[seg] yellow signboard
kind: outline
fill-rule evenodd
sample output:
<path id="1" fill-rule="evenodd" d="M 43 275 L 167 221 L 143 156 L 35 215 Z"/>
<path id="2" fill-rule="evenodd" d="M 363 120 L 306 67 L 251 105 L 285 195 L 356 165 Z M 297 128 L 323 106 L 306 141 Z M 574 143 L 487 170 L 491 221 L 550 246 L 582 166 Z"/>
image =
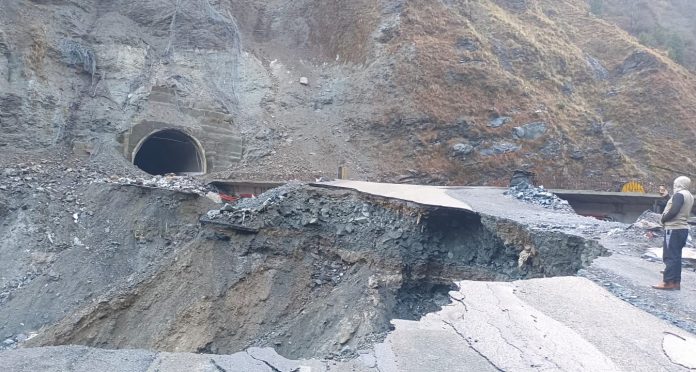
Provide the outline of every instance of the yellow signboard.
<path id="1" fill-rule="evenodd" d="M 645 193 L 645 189 L 644 189 L 643 185 L 635 181 L 631 181 L 626 183 L 622 186 L 621 192 L 634 192 Z"/>

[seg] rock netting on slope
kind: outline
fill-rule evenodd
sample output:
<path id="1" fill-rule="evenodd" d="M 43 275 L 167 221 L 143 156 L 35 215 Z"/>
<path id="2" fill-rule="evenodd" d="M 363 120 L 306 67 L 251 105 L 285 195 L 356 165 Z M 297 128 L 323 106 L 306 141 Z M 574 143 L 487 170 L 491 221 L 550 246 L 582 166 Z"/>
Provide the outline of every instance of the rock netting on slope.
<path id="1" fill-rule="evenodd" d="M 576 213 L 567 201 L 560 198 L 551 192 L 547 191 L 543 186 L 535 187 L 527 183 L 520 183 L 511 187 L 504 194 L 527 203 L 538 205 L 550 209 L 572 213 Z"/>
<path id="2" fill-rule="evenodd" d="M 576 29 L 607 30 L 604 23 L 577 16 L 576 1 L 546 2 L 543 7 L 530 8 L 531 19 L 512 12 L 503 17 L 489 17 L 493 8 L 502 15 L 509 10 L 482 2 L 411 3 L 400 0 L 370 1 L 249 0 L 232 2 L 186 1 L 175 7 L 163 0 L 123 0 L 84 4 L 74 1 L 42 1 L 16 0 L 0 12 L 0 81 L 0 114 L 3 118 L 3 135 L 0 145 L 30 150 L 62 144 L 93 153 L 111 147 L 114 156 L 131 160 L 139 135 L 128 137 L 153 124 L 190 131 L 203 145 L 210 171 L 234 169 L 243 173 L 318 176 L 332 174 L 337 166 L 346 165 L 354 175 L 385 179 L 412 167 L 419 172 L 443 174 L 442 180 L 475 183 L 501 180 L 508 165 L 525 158 L 551 174 L 562 163 L 570 174 L 581 177 L 620 174 L 631 170 L 632 163 L 621 157 L 613 141 L 623 132 L 605 133 L 612 122 L 641 123 L 608 110 L 606 119 L 584 113 L 597 112 L 595 100 L 607 88 L 591 79 L 598 66 L 605 72 L 636 64 L 633 57 L 626 58 L 632 47 L 609 27 L 609 34 L 623 46 L 603 56 L 604 46 L 560 39 L 541 48 L 532 33 L 545 33 L 551 25 L 559 36 L 572 20 Z M 670 65 L 649 64 L 630 69 L 633 73 L 656 67 L 662 75 L 682 79 Z M 510 29 L 510 24 L 528 26 L 530 33 L 511 35 L 509 45 L 499 42 L 499 35 Z M 563 59 L 562 68 L 549 68 L 543 63 L 550 54 Z M 681 129 L 693 115 L 682 113 L 669 124 Z M 230 156 L 229 140 L 243 138 L 244 148 Z M 534 89 L 508 89 L 510 75 Z M 639 85 L 651 76 L 634 73 L 624 77 Z M 411 41 L 420 39 L 425 29 L 434 35 L 414 49 Z M 536 22 L 552 13 L 564 20 L 556 23 Z M 578 127 L 582 123 L 593 126 L 581 135 L 565 127 Z M 644 114 L 656 115 L 650 105 L 632 104 Z M 434 22 L 444 19 L 451 27 L 429 30 Z M 671 78 L 660 78 L 658 86 L 669 92 Z M 628 91 L 618 97 L 636 103 L 637 96 Z M 490 111 L 494 91 L 503 104 Z M 472 109 L 463 114 L 459 102 L 467 101 Z M 635 151 L 634 161 L 648 152 Z M 586 169 L 584 162 L 603 165 Z M 688 90 L 691 82 L 678 88 Z M 539 77 L 539 70 L 551 75 Z M 482 74 L 481 66 L 491 67 Z"/>

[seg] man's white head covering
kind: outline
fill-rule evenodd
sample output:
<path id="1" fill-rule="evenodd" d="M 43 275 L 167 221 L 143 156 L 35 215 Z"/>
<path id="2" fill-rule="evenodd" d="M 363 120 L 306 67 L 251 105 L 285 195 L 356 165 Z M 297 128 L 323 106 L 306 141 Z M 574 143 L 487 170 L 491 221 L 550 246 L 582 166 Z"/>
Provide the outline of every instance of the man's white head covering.
<path id="1" fill-rule="evenodd" d="M 677 192 L 683 190 L 688 190 L 691 184 L 691 179 L 685 176 L 679 176 L 681 177 L 677 177 L 674 181 L 674 192 Z"/>

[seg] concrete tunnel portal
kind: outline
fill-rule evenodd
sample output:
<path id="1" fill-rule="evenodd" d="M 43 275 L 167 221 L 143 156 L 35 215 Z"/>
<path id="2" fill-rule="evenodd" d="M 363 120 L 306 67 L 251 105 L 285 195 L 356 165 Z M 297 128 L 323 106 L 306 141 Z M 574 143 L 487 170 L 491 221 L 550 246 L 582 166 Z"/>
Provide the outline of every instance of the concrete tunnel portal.
<path id="1" fill-rule="evenodd" d="M 206 165 L 205 154 L 203 148 L 198 140 L 182 131 L 174 129 L 165 129 L 153 133 L 142 139 L 138 145 L 134 148 L 132 159 L 133 164 L 142 170 L 153 175 L 161 175 L 172 173 L 179 175 L 190 174 L 201 174 L 206 173 Z"/>

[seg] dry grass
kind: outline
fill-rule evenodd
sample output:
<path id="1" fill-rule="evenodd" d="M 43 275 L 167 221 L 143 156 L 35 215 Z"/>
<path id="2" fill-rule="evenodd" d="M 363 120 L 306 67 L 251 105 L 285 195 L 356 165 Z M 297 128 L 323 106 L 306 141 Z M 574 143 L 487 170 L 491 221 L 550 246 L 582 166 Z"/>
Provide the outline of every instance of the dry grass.
<path id="1" fill-rule="evenodd" d="M 32 43 L 30 51 L 26 57 L 26 62 L 30 69 L 35 75 L 43 80 L 46 79 L 43 69 L 47 48 L 46 35 L 46 31 L 45 27 L 33 26 L 30 31 L 30 35 Z"/>
<path id="2" fill-rule="evenodd" d="M 379 10 L 377 2 L 369 0 L 355 0 L 351 1 L 334 0 L 317 2 L 315 6 L 308 10 L 313 15 L 307 18 L 314 22 L 310 24 L 310 38 L 312 42 L 320 51 L 327 60 L 334 60 L 338 56 L 340 62 L 364 63 L 368 55 L 371 34 L 377 27 L 379 19 Z"/>
<path id="3" fill-rule="evenodd" d="M 696 140 L 696 128 L 690 122 L 696 115 L 696 81 L 690 73 L 659 52 L 649 51 L 660 63 L 657 69 L 620 76 L 614 73 L 635 50 L 647 50 L 623 30 L 590 14 L 584 0 L 541 0 L 530 2 L 530 9 L 524 12 L 513 12 L 499 5 L 506 1 L 455 2 L 463 11 L 456 11 L 439 2 L 411 1 L 402 19 L 402 33 L 392 49 L 399 60 L 397 67 L 398 82 L 413 105 L 399 110 L 430 117 L 443 128 L 464 115 L 474 124 L 470 134 L 494 141 L 511 141 L 511 127 L 534 121 L 545 121 L 549 126 L 549 132 L 539 140 L 523 143 L 520 152 L 488 157 L 474 157 L 466 167 L 460 160 L 450 160 L 448 151 L 432 151 L 433 160 L 420 160 L 424 168 L 449 172 L 458 182 L 470 182 L 477 177 L 480 182 L 498 182 L 509 177 L 504 173 L 518 166 L 527 166 L 540 174 L 584 177 L 589 174 L 604 174 L 606 178 L 634 175 L 664 177 L 666 172 L 655 169 L 655 165 L 685 166 L 685 171 L 696 171 L 688 155 Z M 609 79 L 597 81 L 585 58 L 588 54 L 600 60 L 609 72 Z M 513 117 L 513 122 L 501 128 L 487 127 L 491 111 Z M 543 155 L 539 151 L 550 140 L 561 144 L 561 154 Z M 463 38 L 471 40 L 479 47 L 476 51 L 456 47 L 457 41 Z M 584 161 L 571 160 L 568 153 L 574 149 L 585 151 Z M 592 128 L 592 123 L 613 123 L 597 134 Z M 418 135 L 423 143 L 432 140 L 436 135 L 430 131 Z M 571 95 L 563 94 L 563 85 L 571 82 L 574 90 Z M 400 52 L 404 45 L 412 45 L 415 52 L 408 55 Z M 604 149 L 606 142 L 616 141 L 616 151 Z"/>

